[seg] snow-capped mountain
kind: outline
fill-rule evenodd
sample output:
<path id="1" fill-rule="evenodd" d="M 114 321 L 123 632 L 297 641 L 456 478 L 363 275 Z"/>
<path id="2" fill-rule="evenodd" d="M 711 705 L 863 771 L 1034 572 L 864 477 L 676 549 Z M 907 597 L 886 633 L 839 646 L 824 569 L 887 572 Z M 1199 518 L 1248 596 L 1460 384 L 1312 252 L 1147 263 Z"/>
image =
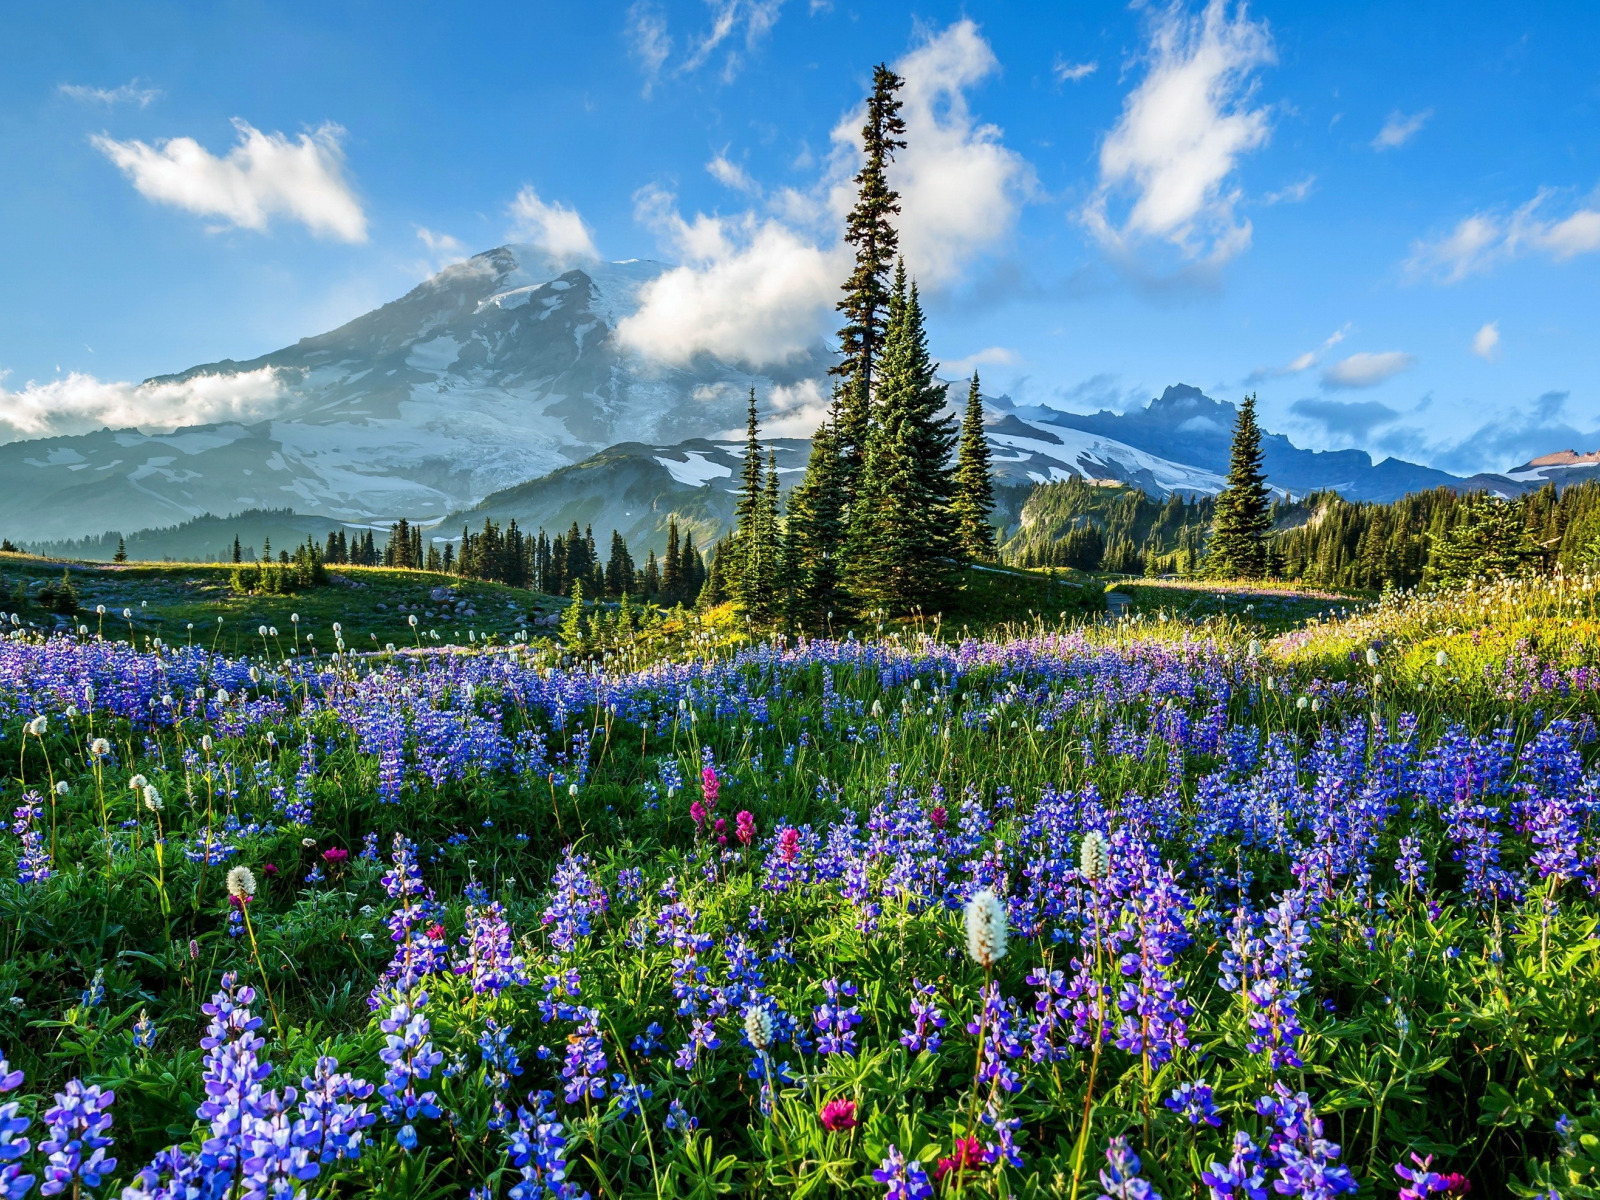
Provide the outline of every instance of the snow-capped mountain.
<path id="1" fill-rule="evenodd" d="M 624 443 L 542 477 L 492 494 L 471 508 L 451 515 L 434 533 L 439 537 L 457 537 L 463 525 L 476 529 L 488 518 L 503 525 L 513 519 L 526 531 L 542 527 L 554 534 L 575 523 L 592 527 L 598 538 L 618 529 L 636 553 L 664 548 L 668 516 L 675 516 L 704 546 L 731 526 L 746 451 L 742 440 L 693 439 L 671 445 Z M 1224 486 L 1220 476 L 1158 457 L 1109 439 L 1026 420 L 1009 411 L 989 410 L 988 434 L 996 483 L 1022 485 L 1080 477 L 1136 485 L 1161 494 L 1173 491 L 1212 493 Z M 810 447 L 805 439 L 774 439 L 762 443 L 774 453 L 781 486 L 787 491 L 802 478 Z"/>
<path id="2" fill-rule="evenodd" d="M 502 246 L 446 268 L 401 298 L 328 333 L 246 362 L 223 360 L 151 382 L 182 383 L 201 376 L 250 378 L 255 388 L 267 370 L 282 394 L 272 420 L 197 426 L 166 433 L 126 429 L 0 445 L 0 528 L 33 540 L 173 524 L 199 514 L 286 507 L 355 524 L 386 523 L 399 516 L 428 521 L 625 440 L 674 442 L 740 426 L 748 388 L 769 396 L 775 387 L 825 375 L 824 349 L 783 369 L 760 372 L 703 356 L 684 369 L 647 362 L 617 342 L 617 321 L 636 309 L 639 289 L 667 268 L 654 262 L 595 263 L 564 270 L 531 246 Z"/>
<path id="3" fill-rule="evenodd" d="M 149 382 L 180 387 L 201 380 L 212 394 L 233 384 L 259 400 L 264 380 L 276 399 L 269 419 L 196 425 L 170 431 L 123 429 L 0 444 L 0 532 L 25 543 L 173 526 L 199 515 L 268 510 L 352 525 L 385 526 L 402 516 L 453 533 L 488 516 L 554 529 L 578 520 L 605 534 L 613 525 L 641 546 L 660 545 L 672 511 L 704 537 L 725 525 L 744 447 L 726 434 L 742 425 L 747 392 L 754 386 L 764 409 L 778 393 L 825 395 L 831 354 L 821 343 L 795 362 L 762 371 L 703 355 L 682 368 L 649 361 L 618 340 L 618 325 L 638 308 L 641 290 L 668 268 L 649 261 L 557 265 L 535 247 L 508 244 L 446 268 L 399 299 L 329 332 L 249 361 L 222 360 Z M 1212 493 L 1222 488 L 1236 408 L 1179 383 L 1136 412 L 1080 414 L 990 397 L 986 421 L 998 483 L 1019 484 L 1080 477 L 1131 484 L 1156 493 Z M 1600 469 L 1600 455 L 1547 456 L 1508 473 L 1468 480 L 1394 458 L 1376 464 L 1362 451 L 1312 452 L 1270 433 L 1262 441 L 1271 486 L 1299 495 L 1323 487 L 1357 499 L 1386 500 L 1432 485 L 1484 487 L 1509 494 Z M 786 486 L 801 477 L 808 443 L 782 439 L 774 443 Z"/>

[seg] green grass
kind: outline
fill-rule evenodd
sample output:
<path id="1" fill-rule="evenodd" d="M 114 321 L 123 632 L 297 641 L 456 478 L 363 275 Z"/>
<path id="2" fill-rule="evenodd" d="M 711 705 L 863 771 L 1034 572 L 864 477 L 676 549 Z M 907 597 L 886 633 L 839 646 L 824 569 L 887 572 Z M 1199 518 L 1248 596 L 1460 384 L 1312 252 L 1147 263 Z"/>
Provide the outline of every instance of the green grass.
<path id="1" fill-rule="evenodd" d="M 1165 613 L 1169 619 L 1202 620 L 1209 617 L 1229 617 L 1259 626 L 1262 632 L 1274 633 L 1297 627 L 1314 618 L 1321 618 L 1364 607 L 1371 598 L 1361 593 L 1345 593 L 1267 583 L 1216 583 L 1198 580 L 1160 581 L 1118 577 L 1105 579 L 1104 588 L 1130 596 L 1130 614 L 1155 618 Z"/>
<path id="2" fill-rule="evenodd" d="M 57 618 L 32 603 L 17 607 L 13 598 L 20 583 L 32 597 L 43 583 L 58 581 L 65 567 L 78 594 L 79 612 L 69 621 L 102 628 L 107 637 L 127 636 L 130 624 L 121 614 L 132 608 L 131 626 L 136 637 L 153 636 L 175 644 L 191 639 L 230 654 L 261 650 L 260 626 L 277 627 L 282 643 L 293 643 L 292 614 L 299 614 L 300 635 L 312 634 L 320 648 L 332 649 L 334 621 L 341 623 L 346 643 L 353 649 L 387 644 L 414 645 L 417 639 L 407 617 L 417 609 L 418 631 L 436 630 L 442 643 L 468 640 L 469 633 L 506 639 L 522 627 L 516 618 L 523 617 L 531 634 L 544 628 L 530 623 L 557 613 L 563 602 L 540 593 L 430 572 L 382 568 L 330 566 L 327 585 L 286 596 L 236 595 L 229 585 L 232 564 L 129 563 L 118 565 L 64 561 L 0 554 L 0 609 L 19 612 L 26 620 L 49 627 Z M 452 605 L 465 599 L 475 614 L 456 616 Z M 448 595 L 452 610 L 447 616 L 435 594 Z M 94 612 L 99 604 L 107 608 L 103 619 Z"/>

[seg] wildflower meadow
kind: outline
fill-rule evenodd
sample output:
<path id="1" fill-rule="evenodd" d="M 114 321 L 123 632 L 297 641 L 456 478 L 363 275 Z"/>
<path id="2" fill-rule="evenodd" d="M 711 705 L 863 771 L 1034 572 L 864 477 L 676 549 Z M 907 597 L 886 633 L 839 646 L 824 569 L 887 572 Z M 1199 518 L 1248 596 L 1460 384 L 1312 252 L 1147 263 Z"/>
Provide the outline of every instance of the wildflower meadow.
<path id="1" fill-rule="evenodd" d="M 0 648 L 0 777 L 11 818 L 0 861 L 0 1196 L 144 1197 L 437 1196 L 571 1198 L 751 1195 L 1156 1197 L 1585 1196 L 1600 1194 L 1600 775 L 1595 771 L 1596 615 L 1587 578 L 1404 595 L 1277 633 L 1245 616 L 1024 625 L 963 638 L 914 622 L 828 640 L 712 641 L 578 659 L 548 641 L 352 653 L 333 629 L 236 657 L 110 628 L 47 635 L 10 620 Z"/>

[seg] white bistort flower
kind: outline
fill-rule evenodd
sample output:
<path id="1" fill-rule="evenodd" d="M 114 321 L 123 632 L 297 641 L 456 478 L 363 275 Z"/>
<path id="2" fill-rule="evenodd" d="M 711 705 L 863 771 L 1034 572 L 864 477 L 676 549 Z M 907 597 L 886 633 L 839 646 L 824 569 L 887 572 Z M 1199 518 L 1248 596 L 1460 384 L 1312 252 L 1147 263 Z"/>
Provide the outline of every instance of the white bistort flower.
<path id="1" fill-rule="evenodd" d="M 1087 879 L 1093 880 L 1107 877 L 1110 867 L 1110 853 L 1109 844 L 1103 834 L 1097 830 L 1090 830 L 1083 838 L 1080 849 L 1080 872 Z"/>
<path id="2" fill-rule="evenodd" d="M 233 867 L 228 873 L 226 883 L 229 894 L 244 901 L 254 896 L 256 889 L 256 880 L 251 870 L 247 867 L 241 865 Z"/>
<path id="3" fill-rule="evenodd" d="M 991 968 L 1005 955 L 1008 930 L 1006 907 L 991 889 L 985 888 L 972 896 L 967 903 L 964 911 L 968 954 L 975 962 L 987 969 Z"/>
<path id="4" fill-rule="evenodd" d="M 774 1022 L 770 1009 L 763 1005 L 755 1005 L 746 1010 L 744 1024 L 746 1035 L 753 1048 L 763 1052 L 771 1044 L 774 1034 Z"/>

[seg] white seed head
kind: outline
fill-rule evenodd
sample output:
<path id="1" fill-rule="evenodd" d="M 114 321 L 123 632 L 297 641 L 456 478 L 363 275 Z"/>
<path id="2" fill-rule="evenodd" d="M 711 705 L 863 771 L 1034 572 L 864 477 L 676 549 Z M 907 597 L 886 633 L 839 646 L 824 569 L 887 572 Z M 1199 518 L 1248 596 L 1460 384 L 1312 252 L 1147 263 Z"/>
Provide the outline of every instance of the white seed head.
<path id="1" fill-rule="evenodd" d="M 216 703 L 220 704 L 226 704 L 230 698 L 229 693 L 224 689 L 219 689 L 215 694 Z"/>
<path id="2" fill-rule="evenodd" d="M 268 635 L 268 628 L 265 624 L 258 626 L 258 635 L 264 638 Z"/>
<path id="3" fill-rule="evenodd" d="M 746 1010 L 744 1021 L 746 1035 L 753 1047 L 759 1051 L 764 1050 L 771 1044 L 774 1034 L 774 1022 L 770 1009 L 763 1005 L 755 1005 Z"/>
<path id="4" fill-rule="evenodd" d="M 966 904 L 964 913 L 968 954 L 977 964 L 990 969 L 1005 955 L 1008 930 L 1007 913 L 1003 903 L 991 889 L 985 888 L 972 896 Z"/>
<path id="5" fill-rule="evenodd" d="M 1375 648 L 1369 647 L 1366 652 L 1366 661 L 1368 666 L 1373 667 L 1377 667 L 1379 660 L 1379 656 L 1378 652 Z"/>
<path id="6" fill-rule="evenodd" d="M 569 785 L 569 796 L 576 797 L 579 791 L 578 784 L 574 782 Z"/>
<path id="7" fill-rule="evenodd" d="M 123 611 L 123 615 L 125 619 L 131 619 L 132 615 L 132 609 L 126 606 Z"/>
<path id="8" fill-rule="evenodd" d="M 204 751 L 208 753 L 212 750 L 213 742 L 211 736 L 207 734 L 200 739 L 201 746 Z"/>
<path id="9" fill-rule="evenodd" d="M 1297 709 L 1304 710 L 1309 706 L 1309 698 L 1303 695 L 1297 699 L 1296 704 Z"/>
<path id="10" fill-rule="evenodd" d="M 149 784 L 147 778 L 142 774 L 137 773 L 130 777 L 128 785 L 131 791 L 140 792 Z"/>
<path id="11" fill-rule="evenodd" d="M 31 720 L 27 725 L 27 732 L 36 737 L 41 737 L 48 731 L 48 720 L 46 715 L 39 715 Z"/>
<path id="12" fill-rule="evenodd" d="M 417 618 L 415 614 L 411 614 L 408 618 L 408 624 L 412 627 L 416 627 L 418 623 Z"/>
<path id="13" fill-rule="evenodd" d="M 240 899 L 247 899 L 254 896 L 256 889 L 256 880 L 251 870 L 247 867 L 241 865 L 233 868 L 228 872 L 226 884 L 228 892 L 233 896 Z"/>
<path id="14" fill-rule="evenodd" d="M 164 807 L 164 803 L 157 789 L 152 785 L 147 784 L 143 789 L 143 800 L 147 809 L 152 812 L 160 812 Z"/>
<path id="15" fill-rule="evenodd" d="M 1093 880 L 1107 877 L 1110 867 L 1110 850 L 1108 841 L 1100 831 L 1092 830 L 1085 834 L 1080 847 L 1080 873 L 1087 879 Z"/>
<path id="16" fill-rule="evenodd" d="M 1442 649 L 1436 652 L 1435 659 L 1436 666 L 1443 668 L 1447 663 L 1448 657 L 1446 651 Z"/>
<path id="17" fill-rule="evenodd" d="M 1249 642 L 1248 649 L 1248 656 L 1252 659 L 1259 658 L 1261 651 L 1261 642 L 1257 639 L 1253 639 Z"/>
<path id="18" fill-rule="evenodd" d="M 64 796 L 68 794 L 69 788 L 67 781 L 61 780 L 55 784 L 55 791 L 57 795 Z"/>
<path id="19" fill-rule="evenodd" d="M 111 750 L 111 745 L 108 739 L 101 737 L 93 739 L 90 746 L 91 752 L 95 757 L 104 757 L 110 754 Z"/>
<path id="20" fill-rule="evenodd" d="M 97 604 L 95 610 L 96 614 L 99 616 L 103 616 L 107 610 L 103 604 Z"/>

